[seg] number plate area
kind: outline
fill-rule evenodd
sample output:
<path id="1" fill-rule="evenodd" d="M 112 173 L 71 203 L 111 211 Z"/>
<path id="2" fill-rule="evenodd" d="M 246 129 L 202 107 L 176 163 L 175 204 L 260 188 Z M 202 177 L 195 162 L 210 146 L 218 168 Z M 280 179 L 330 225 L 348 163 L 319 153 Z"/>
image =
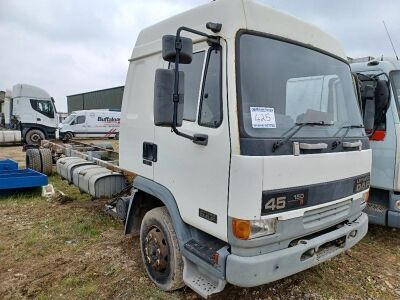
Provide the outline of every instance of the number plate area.
<path id="1" fill-rule="evenodd" d="M 301 190 L 282 192 L 278 193 L 270 194 L 265 198 L 263 194 L 261 214 L 263 215 L 296 209 L 307 205 L 308 197 L 308 189 L 303 189 Z"/>

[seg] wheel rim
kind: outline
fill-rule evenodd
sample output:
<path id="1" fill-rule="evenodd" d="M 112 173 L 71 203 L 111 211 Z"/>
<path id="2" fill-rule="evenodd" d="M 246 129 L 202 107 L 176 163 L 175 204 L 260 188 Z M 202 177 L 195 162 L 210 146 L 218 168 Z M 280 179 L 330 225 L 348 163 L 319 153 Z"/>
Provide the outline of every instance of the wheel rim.
<path id="1" fill-rule="evenodd" d="M 145 260 L 148 266 L 152 271 L 160 274 L 164 274 L 168 270 L 169 262 L 169 250 L 165 236 L 161 229 L 160 230 L 157 226 L 153 226 L 148 232 L 146 236 L 144 244 Z"/>
<path id="2" fill-rule="evenodd" d="M 31 135 L 31 138 L 32 142 L 37 143 L 40 139 L 41 141 L 41 138 L 39 134 L 35 133 Z"/>

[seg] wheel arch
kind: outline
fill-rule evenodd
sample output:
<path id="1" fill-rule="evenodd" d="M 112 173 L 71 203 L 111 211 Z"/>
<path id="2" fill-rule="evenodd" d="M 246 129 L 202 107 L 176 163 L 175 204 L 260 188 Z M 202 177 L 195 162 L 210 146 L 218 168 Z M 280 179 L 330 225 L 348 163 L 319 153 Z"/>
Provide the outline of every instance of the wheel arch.
<path id="1" fill-rule="evenodd" d="M 189 225 L 185 224 L 182 219 L 176 202 L 171 192 L 165 187 L 149 179 L 139 176 L 134 179 L 132 186 L 138 191 L 134 195 L 129 205 L 125 225 L 125 234 L 140 232 L 140 224 L 146 212 L 156 207 L 165 206 L 170 214 L 173 225 L 179 241 L 181 243 L 190 238 Z"/>

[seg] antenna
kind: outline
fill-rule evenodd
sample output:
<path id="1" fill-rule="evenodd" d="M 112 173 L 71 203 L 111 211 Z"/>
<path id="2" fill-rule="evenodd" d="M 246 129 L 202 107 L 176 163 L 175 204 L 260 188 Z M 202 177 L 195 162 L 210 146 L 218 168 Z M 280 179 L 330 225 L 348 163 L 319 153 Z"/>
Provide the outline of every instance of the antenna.
<path id="1" fill-rule="evenodd" d="M 391 37 L 387 27 L 385 21 L 383 21 L 384 26 L 386 31 L 391 44 L 397 60 L 399 60 L 399 57 L 398 56 L 395 48 Z"/>

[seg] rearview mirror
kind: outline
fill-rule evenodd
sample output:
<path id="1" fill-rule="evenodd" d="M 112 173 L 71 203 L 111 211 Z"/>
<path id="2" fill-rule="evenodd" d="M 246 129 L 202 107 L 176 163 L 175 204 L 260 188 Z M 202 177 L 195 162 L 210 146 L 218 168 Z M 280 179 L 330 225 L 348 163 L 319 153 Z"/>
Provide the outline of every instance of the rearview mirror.
<path id="1" fill-rule="evenodd" d="M 175 62 L 176 56 L 176 36 L 172 35 L 164 35 L 162 38 L 162 55 L 164 60 L 170 62 Z M 193 44 L 192 40 L 190 38 L 180 37 L 180 47 L 179 64 L 190 64 L 192 60 Z"/>
<path id="2" fill-rule="evenodd" d="M 375 91 L 375 110 L 376 118 L 381 118 L 384 113 L 386 113 L 390 103 L 390 92 L 388 82 L 384 80 L 377 80 L 377 83 Z M 375 120 L 379 122 L 381 120 Z"/>
<path id="3" fill-rule="evenodd" d="M 174 111 L 174 103 L 173 99 L 174 89 L 175 75 L 175 71 L 171 69 L 157 69 L 155 74 L 154 93 L 154 124 L 157 126 L 172 127 L 173 123 Z M 178 127 L 182 125 L 183 117 L 184 91 L 184 72 L 179 71 L 179 98 L 177 114 L 177 121 L 176 126 Z"/>

